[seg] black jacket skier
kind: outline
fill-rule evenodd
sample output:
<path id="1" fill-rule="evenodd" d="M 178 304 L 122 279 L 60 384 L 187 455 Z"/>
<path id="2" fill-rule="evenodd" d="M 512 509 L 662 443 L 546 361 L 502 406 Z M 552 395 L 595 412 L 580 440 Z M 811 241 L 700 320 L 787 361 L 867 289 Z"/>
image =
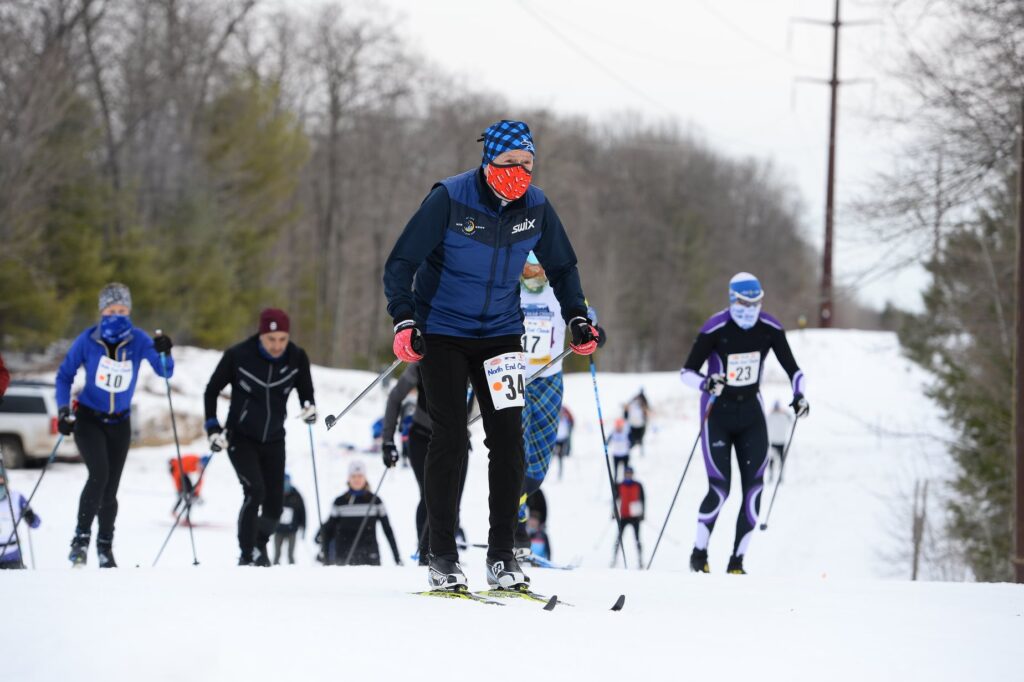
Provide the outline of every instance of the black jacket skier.
<path id="1" fill-rule="evenodd" d="M 402 563 L 395 537 L 382 500 L 365 489 L 361 490 L 350 490 L 335 499 L 330 517 L 321 530 L 318 539 L 322 546 L 324 563 L 328 565 L 344 565 L 364 519 L 368 519 L 357 546 L 348 565 L 381 565 L 381 559 L 376 535 L 378 519 L 382 525 L 396 564 Z M 367 518 L 368 504 L 373 506 Z"/>

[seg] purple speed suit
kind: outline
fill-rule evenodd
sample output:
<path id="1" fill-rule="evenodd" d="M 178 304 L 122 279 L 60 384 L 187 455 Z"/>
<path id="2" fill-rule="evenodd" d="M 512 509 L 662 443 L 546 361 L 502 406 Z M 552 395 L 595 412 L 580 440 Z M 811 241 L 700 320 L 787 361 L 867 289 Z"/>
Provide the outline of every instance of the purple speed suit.
<path id="1" fill-rule="evenodd" d="M 728 384 L 716 400 L 701 436 L 702 451 L 709 482 L 709 490 L 699 508 L 695 549 L 706 550 L 719 513 L 728 497 L 731 481 L 730 451 L 735 447 L 744 502 L 738 515 L 733 555 L 739 557 L 745 554 L 758 518 L 764 474 L 767 465 L 769 445 L 763 405 L 759 390 L 765 359 L 771 349 L 789 376 L 794 395 L 804 393 L 804 375 L 795 362 L 782 325 L 774 317 L 762 312 L 752 328 L 744 330 L 733 321 L 728 309 L 713 315 L 702 327 L 681 372 L 682 381 L 693 388 L 701 389 L 705 376 L 700 371 L 706 360 L 709 374 L 725 373 Z M 705 391 L 701 401 L 701 416 L 707 409 L 710 397 Z"/>

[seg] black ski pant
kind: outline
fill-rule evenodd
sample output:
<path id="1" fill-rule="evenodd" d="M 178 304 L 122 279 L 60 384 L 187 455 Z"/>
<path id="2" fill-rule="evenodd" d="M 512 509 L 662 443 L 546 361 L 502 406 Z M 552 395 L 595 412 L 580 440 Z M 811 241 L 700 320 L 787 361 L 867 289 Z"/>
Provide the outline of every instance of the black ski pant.
<path id="1" fill-rule="evenodd" d="M 124 417 L 121 421 L 106 423 L 101 416 L 80 408 L 76 413 L 74 440 L 88 471 L 88 478 L 80 496 L 76 531 L 76 535 L 90 535 L 93 521 L 98 515 L 98 541 L 111 542 L 113 538 L 115 521 L 118 509 L 117 492 L 129 450 L 131 435 L 130 418 Z"/>
<path id="2" fill-rule="evenodd" d="M 285 461 L 285 440 L 262 443 L 239 434 L 231 434 L 228 450 L 228 455 L 242 486 L 244 497 L 238 520 L 238 542 L 243 556 L 251 556 L 254 548 L 265 550 L 269 540 L 276 530 L 283 508 Z"/>
<path id="3" fill-rule="evenodd" d="M 613 456 L 613 469 L 614 477 L 616 481 L 620 480 L 619 476 L 620 468 L 622 469 L 624 475 L 625 468 L 629 466 L 630 457 L 628 454 L 623 456 Z"/>
<path id="4" fill-rule="evenodd" d="M 420 365 L 432 427 L 425 468 L 425 497 L 429 528 L 429 546 L 432 554 L 452 560 L 458 559 L 456 540 L 460 486 L 468 455 L 467 422 L 467 381 L 471 382 L 480 408 L 486 436 L 485 443 L 489 453 L 489 516 L 488 555 L 491 559 L 511 560 L 520 496 L 524 480 L 525 460 L 522 429 L 522 408 L 517 406 L 495 411 L 483 366 L 485 361 L 499 355 L 522 351 L 520 336 L 507 336 L 479 339 L 427 334 L 426 339 L 426 354 Z"/>
<path id="5" fill-rule="evenodd" d="M 427 556 L 429 552 L 428 523 L 427 509 L 425 499 L 425 467 L 431 434 L 429 429 L 414 423 L 410 430 L 408 442 L 409 459 L 420 491 L 420 498 L 416 511 L 416 525 L 418 540 L 418 555 L 422 558 Z M 458 501 L 459 509 L 461 509 L 461 501 L 468 470 L 468 449 L 467 456 L 462 465 Z"/>
<path id="6" fill-rule="evenodd" d="M 740 476 L 743 499 L 737 520 L 733 554 L 738 557 L 745 554 L 757 522 L 763 486 L 763 478 L 768 460 L 768 437 L 763 409 L 757 396 L 739 400 L 719 400 L 714 404 L 701 436 L 702 450 L 710 487 L 699 509 L 696 548 L 706 549 L 719 513 L 729 494 L 731 482 L 731 451 L 735 448 Z M 706 395 L 702 402 L 702 413 L 708 408 Z"/>
<path id="7" fill-rule="evenodd" d="M 638 558 L 638 565 L 643 568 L 643 560 L 642 547 L 640 537 L 640 526 L 641 518 L 619 518 L 619 533 L 616 539 L 613 557 L 612 567 L 614 567 L 619 556 L 619 542 L 620 538 L 624 541 L 626 527 L 632 527 L 636 543 Z"/>

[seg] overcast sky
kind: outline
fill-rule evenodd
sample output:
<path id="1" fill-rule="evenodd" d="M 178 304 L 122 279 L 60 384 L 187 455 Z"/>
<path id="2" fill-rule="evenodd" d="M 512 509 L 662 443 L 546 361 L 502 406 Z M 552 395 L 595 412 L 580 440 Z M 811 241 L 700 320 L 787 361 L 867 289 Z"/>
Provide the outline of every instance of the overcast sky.
<path id="1" fill-rule="evenodd" d="M 549 107 L 557 111 L 601 119 L 631 109 L 653 119 L 673 118 L 730 155 L 772 159 L 784 179 L 797 187 L 805 202 L 803 221 L 814 244 L 822 244 L 827 146 L 828 86 L 798 81 L 801 77 L 829 78 L 832 28 L 799 23 L 799 17 L 831 21 L 834 0 L 630 0 L 623 2 L 572 0 L 376 0 L 401 18 L 400 31 L 416 50 L 443 69 L 481 87 L 504 93 L 513 105 Z M 905 308 L 920 309 L 919 292 L 927 280 L 920 268 L 880 273 L 890 249 L 881 250 L 867 238 L 848 204 L 864 194 L 864 183 L 889 165 L 894 140 L 873 120 L 897 87 L 886 75 L 899 48 L 897 33 L 885 22 L 842 29 L 839 77 L 871 79 L 866 83 L 840 89 L 835 268 L 838 285 L 847 285 L 864 302 L 881 307 L 887 299 Z M 868 0 L 843 0 L 842 20 L 884 20 L 875 3 Z M 520 76 L 509 77 L 509 61 L 488 58 L 492 51 L 501 48 L 519 49 Z"/>

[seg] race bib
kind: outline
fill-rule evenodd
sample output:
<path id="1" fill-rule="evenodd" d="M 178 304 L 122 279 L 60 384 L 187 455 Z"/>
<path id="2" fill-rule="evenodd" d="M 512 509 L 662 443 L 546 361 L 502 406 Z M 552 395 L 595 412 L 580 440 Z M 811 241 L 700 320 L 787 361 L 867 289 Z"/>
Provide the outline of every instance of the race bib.
<path id="1" fill-rule="evenodd" d="M 524 353 L 520 352 L 514 352 L 497 356 L 486 361 L 483 366 L 493 405 L 496 410 L 525 406 L 525 382 L 524 375 L 526 368 Z"/>
<path id="2" fill-rule="evenodd" d="M 643 502 L 636 500 L 630 502 L 628 506 L 629 508 L 630 517 L 634 518 L 643 516 Z"/>
<path id="3" fill-rule="evenodd" d="M 293 522 L 294 518 L 294 509 L 290 507 L 283 507 L 279 521 L 280 524 L 285 526 L 289 525 Z"/>
<path id="4" fill-rule="evenodd" d="M 522 338 L 522 344 L 529 364 L 540 366 L 547 364 L 551 358 L 551 349 L 553 324 L 551 318 L 538 316 L 528 316 L 524 321 L 525 332 Z"/>
<path id="5" fill-rule="evenodd" d="M 758 381 L 761 356 L 757 351 L 746 353 L 736 353 L 727 355 L 727 385 L 741 387 L 753 384 Z"/>
<path id="6" fill-rule="evenodd" d="M 119 393 L 127 391 L 131 385 L 133 374 L 133 363 L 129 361 L 117 361 L 105 356 L 100 359 L 95 376 L 95 385 L 101 389 L 113 393 Z"/>

